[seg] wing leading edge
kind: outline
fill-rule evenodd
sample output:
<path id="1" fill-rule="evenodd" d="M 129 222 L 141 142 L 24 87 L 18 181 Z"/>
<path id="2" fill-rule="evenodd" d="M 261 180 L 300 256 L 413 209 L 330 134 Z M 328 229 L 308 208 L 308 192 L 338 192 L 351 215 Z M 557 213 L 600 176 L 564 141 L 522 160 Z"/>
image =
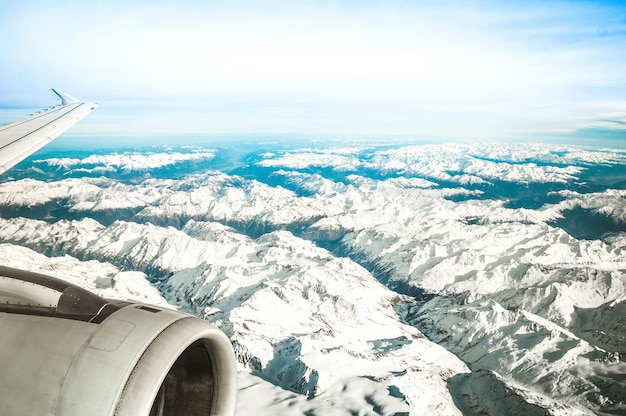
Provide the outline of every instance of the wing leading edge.
<path id="1" fill-rule="evenodd" d="M 98 107 L 98 104 L 79 100 L 58 90 L 51 89 L 61 100 L 61 104 L 38 112 L 24 119 L 0 126 L 0 175 L 50 142 Z"/>

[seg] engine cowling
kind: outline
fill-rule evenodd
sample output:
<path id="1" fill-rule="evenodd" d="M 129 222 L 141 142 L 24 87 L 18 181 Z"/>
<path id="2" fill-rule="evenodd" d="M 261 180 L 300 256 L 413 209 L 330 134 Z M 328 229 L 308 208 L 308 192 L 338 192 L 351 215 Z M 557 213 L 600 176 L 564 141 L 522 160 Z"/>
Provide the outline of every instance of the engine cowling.
<path id="1" fill-rule="evenodd" d="M 62 280 L 39 274 L 4 267 L 0 267 L 0 415 L 54 415 L 59 416 L 88 415 L 126 416 L 233 415 L 235 410 L 237 385 L 236 360 L 229 340 L 220 330 L 204 321 L 176 311 L 148 305 L 107 300 Z"/>

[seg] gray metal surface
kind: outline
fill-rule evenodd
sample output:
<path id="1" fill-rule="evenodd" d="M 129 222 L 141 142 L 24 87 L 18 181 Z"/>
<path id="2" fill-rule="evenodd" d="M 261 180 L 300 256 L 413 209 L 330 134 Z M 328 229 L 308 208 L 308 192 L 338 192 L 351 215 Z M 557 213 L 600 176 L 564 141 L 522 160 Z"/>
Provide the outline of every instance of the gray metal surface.
<path id="1" fill-rule="evenodd" d="M 62 104 L 41 111 L 21 120 L 0 126 L 0 174 L 5 172 L 13 166 L 47 144 L 87 115 L 98 106 L 97 104 L 78 100 L 58 90 L 52 90 L 62 99 Z"/>
<path id="2" fill-rule="evenodd" d="M 179 415 L 200 416 L 234 414 L 237 385 L 236 361 L 228 338 L 219 330 L 206 322 L 174 310 L 138 304 L 115 304 L 59 279 L 33 273 L 0 267 L 0 280 L 11 281 L 4 285 L 4 298 L 9 304 L 0 304 L 0 414 L 4 416 L 22 415 L 93 416 Z M 56 314 L 62 299 L 68 292 L 72 293 L 64 314 Z M 39 304 L 27 305 L 33 299 L 41 301 L 41 289 L 44 293 L 45 307 Z M 15 286 L 20 293 L 16 298 L 6 295 Z M 99 314 L 106 305 L 113 305 L 106 316 Z M 48 295 L 50 291 L 62 294 L 58 298 Z M 17 310 L 10 304 L 16 300 L 20 304 Z"/>

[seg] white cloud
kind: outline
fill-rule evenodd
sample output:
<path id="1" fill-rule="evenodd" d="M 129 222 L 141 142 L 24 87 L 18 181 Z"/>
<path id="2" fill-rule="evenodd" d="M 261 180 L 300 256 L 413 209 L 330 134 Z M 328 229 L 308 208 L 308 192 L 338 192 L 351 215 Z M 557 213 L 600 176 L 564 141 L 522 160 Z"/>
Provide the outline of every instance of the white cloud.
<path id="1" fill-rule="evenodd" d="M 577 121 L 589 115 L 584 105 L 603 102 L 612 112 L 621 110 L 614 103 L 623 89 L 626 64 L 622 51 L 624 9 L 616 7 L 575 3 L 506 5 L 489 1 L 480 5 L 456 2 L 428 3 L 397 2 L 357 5 L 351 3 L 323 4 L 315 2 L 260 4 L 245 2 L 135 2 L 128 4 L 116 1 L 98 4 L 38 5 L 37 13 L 19 3 L 3 3 L 0 23 L 8 33 L 0 42 L 5 58 L 0 65 L 0 73 L 7 82 L 3 90 L 4 96 L 60 86 L 76 95 L 104 103 L 90 123 L 101 123 L 114 113 L 122 117 L 117 103 L 135 101 L 132 113 L 146 112 L 119 125 L 108 120 L 107 131 L 141 130 L 156 131 L 268 132 L 364 134 L 381 133 L 428 136 L 501 137 L 520 131 L 574 128 Z M 169 117 L 149 113 L 164 104 Z"/>

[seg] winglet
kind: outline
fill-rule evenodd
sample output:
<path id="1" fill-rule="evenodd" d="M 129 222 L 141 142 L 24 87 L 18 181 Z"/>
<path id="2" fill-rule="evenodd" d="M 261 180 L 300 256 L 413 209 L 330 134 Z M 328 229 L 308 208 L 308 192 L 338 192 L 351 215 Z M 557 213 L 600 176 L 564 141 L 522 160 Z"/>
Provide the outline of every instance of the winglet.
<path id="1" fill-rule="evenodd" d="M 62 101 L 62 105 L 65 105 L 77 103 L 81 102 L 81 101 L 59 90 L 52 88 L 52 90 Z"/>

